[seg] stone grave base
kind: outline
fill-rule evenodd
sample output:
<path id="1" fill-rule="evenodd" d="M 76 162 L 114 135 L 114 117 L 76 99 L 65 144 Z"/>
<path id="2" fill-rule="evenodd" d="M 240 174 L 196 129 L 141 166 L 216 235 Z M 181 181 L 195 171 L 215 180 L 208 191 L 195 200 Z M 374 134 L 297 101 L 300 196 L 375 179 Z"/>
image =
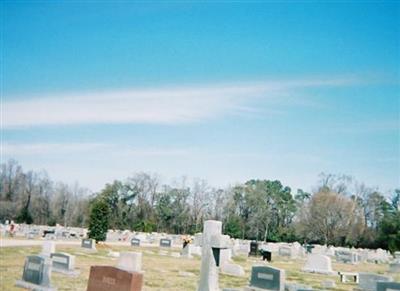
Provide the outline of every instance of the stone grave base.
<path id="1" fill-rule="evenodd" d="M 42 286 L 27 282 L 21 280 L 17 280 L 15 286 L 31 290 L 42 291 L 56 291 L 57 289 L 52 287 L 48 287 Z"/>
<path id="2" fill-rule="evenodd" d="M 328 275 L 337 275 L 337 272 L 331 271 L 322 270 L 314 269 L 302 269 L 301 271 L 309 273 L 316 273 Z"/>
<path id="3" fill-rule="evenodd" d="M 58 268 L 52 267 L 52 271 L 55 272 L 63 274 L 68 276 L 75 277 L 79 276 L 80 272 L 79 270 L 66 270 Z"/>

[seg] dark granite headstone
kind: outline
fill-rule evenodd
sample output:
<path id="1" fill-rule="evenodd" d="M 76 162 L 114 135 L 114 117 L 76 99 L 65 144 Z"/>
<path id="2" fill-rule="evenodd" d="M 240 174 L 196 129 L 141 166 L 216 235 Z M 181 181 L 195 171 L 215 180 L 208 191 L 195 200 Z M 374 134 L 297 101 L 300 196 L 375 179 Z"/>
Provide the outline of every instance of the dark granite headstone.
<path id="1" fill-rule="evenodd" d="M 143 274 L 136 272 L 130 272 L 110 266 L 92 266 L 90 270 L 89 280 L 87 288 L 87 291 L 141 291 L 143 283 Z"/>
<path id="2" fill-rule="evenodd" d="M 377 284 L 377 291 L 385 291 L 400 290 L 400 282 L 390 282 L 378 281 Z"/>
<path id="3" fill-rule="evenodd" d="M 267 260 L 269 262 L 273 261 L 272 260 L 272 252 L 264 250 L 262 250 L 261 253 L 264 261 Z"/>
<path id="4" fill-rule="evenodd" d="M 22 280 L 17 280 L 16 285 L 20 287 L 33 289 L 36 290 L 53 290 L 50 284 L 51 268 L 51 264 L 49 259 L 41 256 L 32 255 L 27 257 L 25 261 L 23 273 Z"/>
<path id="5" fill-rule="evenodd" d="M 50 234 L 50 235 L 54 235 L 55 234 L 55 230 L 44 230 L 43 233 L 43 237 L 45 237 Z"/>
<path id="6" fill-rule="evenodd" d="M 305 245 L 306 253 L 311 254 L 312 253 L 312 249 L 315 247 L 312 245 Z"/>
<path id="7" fill-rule="evenodd" d="M 250 244 L 250 249 L 249 256 L 256 256 L 260 255 L 258 253 L 258 243 L 255 241 L 251 241 Z"/>
<path id="8" fill-rule="evenodd" d="M 284 290 L 285 280 L 285 275 L 284 270 L 279 269 L 267 266 L 253 266 L 251 274 L 250 287 L 254 287 L 263 289 L 274 290 Z"/>
<path id="9" fill-rule="evenodd" d="M 134 238 L 132 238 L 131 241 L 131 246 L 140 246 L 140 239 Z"/>
<path id="10" fill-rule="evenodd" d="M 25 263 L 23 274 L 23 280 L 34 284 L 41 285 L 43 282 L 44 273 L 45 259 L 39 256 L 28 256 Z"/>
<path id="11" fill-rule="evenodd" d="M 90 249 L 94 249 L 94 245 L 95 243 L 93 239 L 82 239 L 81 243 L 81 247 L 84 248 Z"/>
<path id="12" fill-rule="evenodd" d="M 172 243 L 173 242 L 169 239 L 160 239 L 160 247 L 171 247 Z"/>

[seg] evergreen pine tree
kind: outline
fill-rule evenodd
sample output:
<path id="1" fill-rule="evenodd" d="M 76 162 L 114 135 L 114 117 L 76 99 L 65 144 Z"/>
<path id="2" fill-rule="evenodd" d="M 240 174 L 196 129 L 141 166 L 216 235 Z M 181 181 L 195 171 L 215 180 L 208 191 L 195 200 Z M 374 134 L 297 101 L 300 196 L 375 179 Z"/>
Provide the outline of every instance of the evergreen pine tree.
<path id="1" fill-rule="evenodd" d="M 106 236 L 109 225 L 110 213 L 109 205 L 107 203 L 102 197 L 98 197 L 93 203 L 91 208 L 89 220 L 89 238 L 95 239 L 97 242 L 106 240 Z"/>

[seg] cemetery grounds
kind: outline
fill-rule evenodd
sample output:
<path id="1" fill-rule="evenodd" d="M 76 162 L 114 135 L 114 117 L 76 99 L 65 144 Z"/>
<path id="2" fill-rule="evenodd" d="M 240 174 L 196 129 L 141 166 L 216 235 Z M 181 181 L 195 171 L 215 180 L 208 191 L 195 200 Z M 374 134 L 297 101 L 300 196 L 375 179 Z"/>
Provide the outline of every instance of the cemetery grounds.
<path id="1" fill-rule="evenodd" d="M 143 252 L 142 269 L 144 273 L 144 291 L 151 291 L 160 290 L 175 291 L 196 290 L 199 278 L 201 258 L 194 255 L 192 259 L 184 258 L 178 258 L 159 254 L 160 248 L 156 247 L 111 246 L 106 244 L 96 246 L 98 251 L 94 253 L 87 252 L 79 246 L 67 246 L 57 245 L 57 252 L 65 252 L 76 256 L 75 267 L 81 273 L 76 277 L 70 277 L 53 271 L 51 277 L 52 285 L 59 290 L 86 290 L 89 276 L 90 266 L 97 265 L 108 265 L 115 266 L 118 259 L 108 256 L 109 251 L 119 252 L 126 251 Z M 17 279 L 21 279 L 24 263 L 26 256 L 40 253 L 42 246 L 22 247 L 0 247 L 0 290 L 24 290 L 14 286 Z M 332 276 L 317 274 L 305 273 L 301 271 L 306 259 L 289 259 L 275 255 L 272 262 L 267 264 L 286 270 L 286 281 L 304 284 L 311 286 L 315 289 L 321 289 L 321 282 L 328 279 L 336 281 L 336 288 L 331 290 L 351 290 L 357 285 L 352 283 L 341 284 L 338 275 Z M 244 255 L 233 256 L 232 260 L 243 267 L 246 273 L 244 277 L 238 277 L 226 275 L 220 273 L 219 278 L 220 288 L 238 288 L 248 286 L 252 265 L 259 264 L 264 264 L 261 259 Z M 362 263 L 355 265 L 332 262 L 333 271 L 358 272 L 369 272 L 383 274 L 388 270 L 388 264 Z M 175 247 L 169 250 L 163 249 L 164 252 L 170 253 L 181 251 Z M 396 281 L 400 281 L 400 274 L 391 274 Z"/>

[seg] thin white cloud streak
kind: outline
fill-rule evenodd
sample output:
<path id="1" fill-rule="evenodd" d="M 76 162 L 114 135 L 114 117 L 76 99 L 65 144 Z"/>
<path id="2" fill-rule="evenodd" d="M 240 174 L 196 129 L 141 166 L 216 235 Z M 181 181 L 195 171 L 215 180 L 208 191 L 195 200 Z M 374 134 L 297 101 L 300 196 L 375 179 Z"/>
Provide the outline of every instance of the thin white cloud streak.
<path id="1" fill-rule="evenodd" d="M 297 153 L 298 154 L 288 153 L 284 154 L 260 152 L 227 152 L 204 150 L 194 147 L 181 148 L 177 147 L 148 147 L 142 148 L 127 146 L 122 146 L 117 144 L 95 143 L 7 143 L 3 143 L 2 148 L 3 154 L 8 157 L 48 155 L 68 155 L 75 154 L 79 155 L 83 154 L 91 156 L 99 154 L 102 156 L 112 156 L 126 159 L 133 156 L 146 157 L 198 157 L 208 159 L 216 159 L 220 158 L 229 159 L 239 159 L 274 160 L 284 158 L 292 160 L 304 160 L 308 162 L 321 162 L 323 161 L 314 155 L 303 154 Z"/>
<path id="2" fill-rule="evenodd" d="M 174 124 L 194 122 L 211 119 L 229 114 L 242 114 L 245 110 L 247 115 L 253 110 L 259 110 L 251 107 L 249 103 L 260 98 L 268 98 L 275 102 L 285 98 L 284 95 L 295 92 L 299 89 L 314 87 L 347 86 L 360 82 L 355 78 L 347 77 L 332 79 L 310 79 L 274 81 L 243 83 L 214 86 L 183 87 L 158 89 L 126 90 L 85 93 L 76 93 L 46 96 L 15 100 L 3 101 L 3 128 L 11 128 L 41 126 L 46 125 L 99 124 L 124 124 L 139 123 Z"/>
<path id="3" fill-rule="evenodd" d="M 140 148 L 121 146 L 112 144 L 98 143 L 31 143 L 27 144 L 17 143 L 3 143 L 2 148 L 3 155 L 10 157 L 21 156 L 46 155 L 59 154 L 65 154 L 100 153 L 114 154 L 125 157 L 132 156 L 149 156 L 153 157 L 162 156 L 179 156 L 191 154 L 191 149 L 181 148 L 148 148 Z"/>
<path id="4" fill-rule="evenodd" d="M 42 154 L 46 155 L 51 154 L 61 154 L 91 151 L 102 148 L 106 146 L 105 144 L 97 143 L 36 143 L 22 144 L 2 143 L 1 147 L 3 155 L 8 156 L 31 155 L 38 155 Z"/>

